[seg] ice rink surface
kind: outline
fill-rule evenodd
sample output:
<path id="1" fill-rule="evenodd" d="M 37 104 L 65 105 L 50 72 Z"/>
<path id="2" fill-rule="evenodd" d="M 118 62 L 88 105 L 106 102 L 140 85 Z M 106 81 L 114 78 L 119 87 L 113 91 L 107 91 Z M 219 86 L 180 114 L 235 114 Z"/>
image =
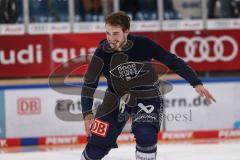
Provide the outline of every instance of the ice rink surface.
<path id="1" fill-rule="evenodd" d="M 194 144 L 186 143 L 164 144 L 159 144 L 158 147 L 157 160 L 240 160 L 240 141 L 233 140 L 229 142 L 211 143 L 202 143 Z M 83 150 L 83 147 L 61 147 L 45 149 L 29 147 L 25 148 L 16 151 L 12 150 L 1 150 L 0 160 L 80 160 L 80 156 Z M 134 144 L 123 144 L 118 146 L 120 148 L 111 150 L 108 156 L 107 156 L 102 160 L 135 160 L 135 148 Z"/>

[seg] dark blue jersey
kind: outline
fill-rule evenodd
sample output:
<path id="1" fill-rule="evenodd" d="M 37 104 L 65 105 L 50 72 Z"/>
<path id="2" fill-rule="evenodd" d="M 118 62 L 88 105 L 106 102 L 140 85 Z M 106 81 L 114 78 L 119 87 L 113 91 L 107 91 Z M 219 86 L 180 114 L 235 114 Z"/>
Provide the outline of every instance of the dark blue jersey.
<path id="1" fill-rule="evenodd" d="M 128 57 L 128 62 L 150 62 L 154 59 L 162 63 L 182 77 L 192 85 L 193 87 L 199 84 L 202 84 L 201 80 L 197 76 L 193 70 L 180 58 L 173 54 L 165 50 L 160 46 L 153 41 L 145 37 L 141 36 L 132 35 L 128 35 L 128 43 L 124 46 L 122 50 Z M 88 78 L 85 77 L 82 94 L 81 103 L 83 111 L 84 112 L 92 109 L 93 99 L 94 90 L 97 88 L 100 75 L 102 74 L 106 77 L 108 85 L 109 90 L 114 92 L 113 85 L 111 79 L 110 67 L 111 61 L 113 55 L 120 51 L 112 51 L 108 44 L 107 40 L 102 40 L 99 46 L 96 50 L 93 58 L 89 66 L 87 73 L 88 74 L 94 75 L 94 77 Z M 84 87 L 93 88 L 92 92 L 85 96 Z M 100 62 L 103 65 L 99 65 Z M 93 61 L 98 61 L 96 62 Z"/>

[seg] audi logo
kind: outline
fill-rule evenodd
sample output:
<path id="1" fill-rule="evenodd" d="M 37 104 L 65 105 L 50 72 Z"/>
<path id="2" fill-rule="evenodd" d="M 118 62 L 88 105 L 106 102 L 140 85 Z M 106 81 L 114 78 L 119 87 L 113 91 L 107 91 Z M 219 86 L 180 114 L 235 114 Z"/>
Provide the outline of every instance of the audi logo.
<path id="1" fill-rule="evenodd" d="M 184 52 L 186 56 L 185 57 L 181 57 L 184 61 L 188 62 L 190 61 L 198 63 L 201 62 L 205 61 L 210 62 L 222 61 L 227 62 L 232 60 L 237 56 L 238 52 L 238 45 L 235 39 L 229 36 L 222 36 L 220 37 L 210 36 L 208 37 L 194 37 L 190 38 L 186 37 L 180 37 L 176 39 L 172 42 L 171 47 L 170 49 L 172 53 L 177 53 L 176 48 L 180 45 L 184 44 Z M 223 47 L 225 47 L 224 42 L 231 44 L 232 50 L 230 54 L 229 55 L 228 51 L 226 56 L 226 48 Z M 213 51 L 213 55 L 212 53 L 210 57 L 210 51 Z M 199 52 L 200 56 L 195 55 Z M 196 44 L 200 44 L 199 45 L 198 49 Z M 210 45 L 211 42 L 214 45 Z"/>

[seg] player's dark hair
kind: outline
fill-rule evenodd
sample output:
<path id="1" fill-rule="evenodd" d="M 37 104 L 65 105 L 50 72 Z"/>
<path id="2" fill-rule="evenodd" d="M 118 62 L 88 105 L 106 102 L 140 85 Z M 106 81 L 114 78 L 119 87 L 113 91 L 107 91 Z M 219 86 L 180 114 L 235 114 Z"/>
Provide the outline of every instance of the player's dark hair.
<path id="1" fill-rule="evenodd" d="M 105 24 L 108 24 L 112 26 L 119 26 L 121 27 L 123 31 L 129 30 L 130 26 L 130 20 L 131 20 L 129 16 L 127 15 L 128 14 L 122 11 L 117 11 L 119 12 L 114 12 L 107 16 L 105 20 Z"/>

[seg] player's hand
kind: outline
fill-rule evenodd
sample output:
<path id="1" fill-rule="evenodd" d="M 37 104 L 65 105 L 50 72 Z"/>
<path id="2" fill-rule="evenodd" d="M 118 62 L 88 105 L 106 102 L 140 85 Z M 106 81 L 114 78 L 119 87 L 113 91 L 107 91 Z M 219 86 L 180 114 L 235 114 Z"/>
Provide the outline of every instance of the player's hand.
<path id="1" fill-rule="evenodd" d="M 94 118 L 93 114 L 90 114 L 86 116 L 84 120 L 85 129 L 85 133 L 86 132 L 88 136 L 91 136 L 91 128 L 94 122 Z"/>
<path id="2" fill-rule="evenodd" d="M 201 97 L 205 97 L 208 103 L 210 104 L 213 102 L 211 101 L 216 102 L 216 100 L 215 99 L 210 92 L 202 85 L 197 85 L 196 84 L 195 89 L 199 94 Z"/>

